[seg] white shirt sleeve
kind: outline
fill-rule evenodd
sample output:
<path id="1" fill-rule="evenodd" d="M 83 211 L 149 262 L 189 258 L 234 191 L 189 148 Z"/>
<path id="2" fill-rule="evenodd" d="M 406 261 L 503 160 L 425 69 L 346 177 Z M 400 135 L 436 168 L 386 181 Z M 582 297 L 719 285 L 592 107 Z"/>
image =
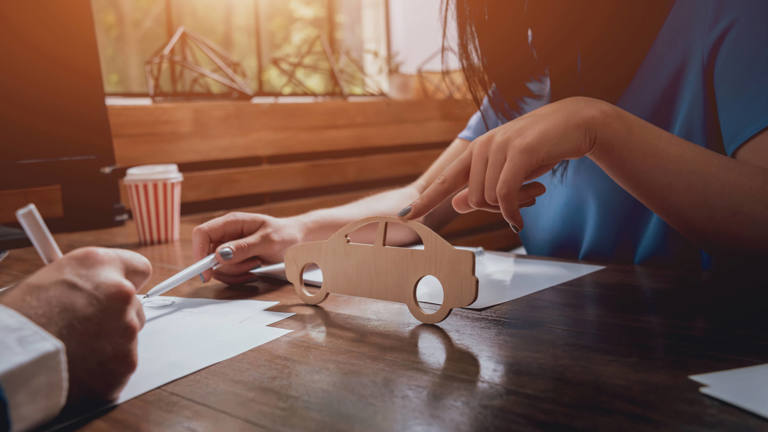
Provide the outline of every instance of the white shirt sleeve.
<path id="1" fill-rule="evenodd" d="M 68 375 L 65 346 L 60 340 L 50 334 L 21 314 L 10 308 L 0 305 L 0 371 L 0 381 L 7 400 L 12 431 L 27 430 L 54 418 L 65 404 L 68 390 Z"/>

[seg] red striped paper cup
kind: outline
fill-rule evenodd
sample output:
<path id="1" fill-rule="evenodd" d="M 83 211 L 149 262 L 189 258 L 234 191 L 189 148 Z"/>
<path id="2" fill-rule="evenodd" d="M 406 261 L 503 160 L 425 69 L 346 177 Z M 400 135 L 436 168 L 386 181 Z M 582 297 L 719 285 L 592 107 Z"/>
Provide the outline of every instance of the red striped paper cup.
<path id="1" fill-rule="evenodd" d="M 179 234 L 181 191 L 181 184 L 183 177 L 176 164 L 164 164 L 162 165 L 149 165 L 139 166 L 128 169 L 124 181 L 127 188 L 133 216 L 137 228 L 140 244 L 147 245 L 165 243 L 178 240 Z"/>

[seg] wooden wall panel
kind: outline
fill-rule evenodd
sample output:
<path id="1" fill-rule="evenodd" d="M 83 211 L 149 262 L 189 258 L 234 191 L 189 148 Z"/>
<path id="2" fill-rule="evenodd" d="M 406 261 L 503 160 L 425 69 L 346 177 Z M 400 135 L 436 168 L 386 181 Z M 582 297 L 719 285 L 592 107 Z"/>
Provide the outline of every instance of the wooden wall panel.
<path id="1" fill-rule="evenodd" d="M 450 142 L 464 126 L 473 110 L 471 105 L 464 101 L 426 101 L 327 102 L 306 104 L 254 104 L 243 102 L 160 104 L 148 106 L 112 106 L 109 111 L 118 166 L 165 162 L 181 163 L 361 149 Z"/>
<path id="2" fill-rule="evenodd" d="M 441 150 L 426 150 L 428 151 L 405 152 L 348 158 L 330 159 L 281 164 L 270 164 L 253 167 L 201 171 L 186 173 L 182 188 L 182 201 L 187 202 L 254 194 L 283 192 L 311 187 L 321 187 L 411 176 L 419 176 L 438 156 Z"/>
<path id="3" fill-rule="evenodd" d="M 337 206 L 357 200 L 385 190 L 386 189 L 373 189 L 371 190 L 359 191 L 316 196 L 291 200 L 273 202 L 260 205 L 241 208 L 237 209 L 237 211 L 265 214 L 277 217 L 286 217 L 296 215 L 317 209 Z M 209 214 L 200 217 L 190 216 L 186 220 L 195 224 L 202 223 L 212 218 L 216 217 L 229 213 L 229 209 L 222 209 L 219 213 L 214 213 L 213 217 Z"/>
<path id="4" fill-rule="evenodd" d="M 311 103 L 254 103 L 237 101 L 164 103 L 145 106 L 109 106 L 110 124 L 116 136 L 152 136 L 169 133 L 188 134 L 197 131 L 210 131 L 215 134 L 242 129 L 302 129 L 306 130 L 371 125 L 415 123 L 437 120 L 467 121 L 474 110 L 472 102 L 453 100 L 412 100 L 408 101 L 375 99 L 370 101 L 356 102 L 331 101 Z"/>
<path id="5" fill-rule="evenodd" d="M 439 155 L 442 150 L 426 150 L 411 152 L 401 152 L 367 156 L 320 160 L 280 164 L 269 164 L 247 167 L 185 172 L 182 187 L 182 203 L 237 197 L 242 195 L 273 194 L 312 188 L 347 185 L 392 179 L 415 178 L 422 173 Z M 130 208 L 127 192 L 121 180 L 120 185 L 121 201 Z"/>
<path id="6" fill-rule="evenodd" d="M 30 203 L 34 203 L 39 210 L 42 216 L 46 219 L 53 219 L 63 217 L 62 193 L 60 185 L 46 186 L 26 189 L 6 190 L 0 190 L 0 223 L 9 223 L 16 222 L 15 211 L 20 208 Z"/>

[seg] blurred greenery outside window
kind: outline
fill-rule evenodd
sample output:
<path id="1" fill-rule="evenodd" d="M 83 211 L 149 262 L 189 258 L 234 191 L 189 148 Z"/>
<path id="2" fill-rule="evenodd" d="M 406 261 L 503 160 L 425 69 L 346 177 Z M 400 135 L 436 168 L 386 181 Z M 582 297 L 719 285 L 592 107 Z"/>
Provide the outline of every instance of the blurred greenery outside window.
<path id="1" fill-rule="evenodd" d="M 144 65 L 171 37 L 180 26 L 212 43 L 243 67 L 246 80 L 256 95 L 284 95 L 313 93 L 323 95 L 339 93 L 334 83 L 323 45 L 327 46 L 335 60 L 337 75 L 343 77 L 345 92 L 352 95 L 364 93 L 374 79 L 374 86 L 386 87 L 387 49 L 386 0 L 92 0 L 93 10 L 105 90 L 108 95 L 147 95 L 148 88 Z M 302 67 L 296 68 L 295 74 L 301 85 L 291 82 L 275 63 L 289 70 L 303 54 Z M 213 63 L 201 59 L 201 66 L 212 68 Z M 223 86 L 212 85 L 213 91 L 223 90 Z M 365 83 L 363 76 L 369 77 Z"/>

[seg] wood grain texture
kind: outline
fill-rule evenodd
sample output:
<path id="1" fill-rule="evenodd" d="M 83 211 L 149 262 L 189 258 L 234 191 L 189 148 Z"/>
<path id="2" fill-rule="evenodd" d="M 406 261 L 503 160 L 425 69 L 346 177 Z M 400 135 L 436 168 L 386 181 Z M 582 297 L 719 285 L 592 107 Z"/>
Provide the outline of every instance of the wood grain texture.
<path id="1" fill-rule="evenodd" d="M 275 431 L 320 430 L 349 431 L 438 430 L 455 431 L 558 430 L 687 431 L 765 430 L 767 421 L 702 394 L 688 375 L 768 362 L 768 285 L 763 277 L 751 277 L 743 273 L 712 274 L 639 266 L 609 265 L 606 269 L 483 311 L 459 309 L 438 326 L 418 324 L 404 304 L 343 295 L 330 295 L 320 307 L 303 304 L 290 285 L 265 279 L 239 286 L 193 280 L 171 291 L 169 295 L 209 298 L 279 301 L 271 310 L 296 314 L 274 326 L 294 330 L 288 335 L 176 381 L 107 412 L 99 413 L 76 427 L 86 431 L 117 430 L 266 430 Z M 132 225 L 90 232 L 55 235 L 63 251 L 94 244 L 134 249 L 151 259 L 155 272 L 142 292 L 194 261 L 188 242 L 196 220 L 185 218 L 179 243 L 139 248 Z M 0 287 L 14 283 L 42 265 L 33 248 L 14 250 L 0 265 Z"/>
<path id="2" fill-rule="evenodd" d="M 34 203 L 37 207 L 43 217 L 51 219 L 63 217 L 62 191 L 60 185 L 53 185 L 49 186 L 39 187 L 24 189 L 0 190 L 0 223 L 16 223 L 15 211 L 20 208 L 30 203 Z"/>
<path id="3" fill-rule="evenodd" d="M 390 181 L 401 183 L 403 178 L 417 178 L 439 155 L 442 150 L 422 150 L 379 154 L 366 156 L 311 160 L 311 161 L 276 164 L 266 164 L 257 166 L 185 172 L 182 187 L 182 203 L 186 203 L 251 195 L 278 196 L 282 193 L 323 187 L 364 185 L 380 181 Z M 125 185 L 120 181 L 121 200 L 126 207 L 131 208 Z M 379 188 L 366 188 L 372 191 Z M 343 196 L 344 192 L 336 194 Z M 345 203 L 337 200 L 338 204 Z"/>
<path id="4" fill-rule="evenodd" d="M 308 104 L 256 104 L 241 102 L 171 103 L 146 106 L 111 106 L 109 112 L 117 164 L 121 166 L 169 162 L 182 163 L 358 149 L 431 143 L 450 142 L 464 126 L 473 111 L 472 104 L 466 101 L 387 101 L 377 100 L 368 102 L 323 102 Z"/>
<path id="5" fill-rule="evenodd" d="M 211 134 L 195 133 L 184 137 L 152 135 L 128 141 L 116 136 L 115 141 L 116 158 L 120 166 L 128 166 L 153 163 L 185 163 L 215 160 L 261 157 L 331 151 L 356 150 L 360 148 L 367 148 L 415 145 L 427 143 L 446 143 L 454 139 L 464 126 L 463 122 L 433 121 L 433 122 L 351 127 L 310 131 L 286 130 L 243 131 L 237 134 L 222 136 L 208 136 Z"/>
<path id="6" fill-rule="evenodd" d="M 187 202 L 252 194 L 275 193 L 296 190 L 311 187 L 322 187 L 407 177 L 415 177 L 424 172 L 439 155 L 442 150 L 425 150 L 427 151 L 404 152 L 346 158 L 316 160 L 304 162 L 265 165 L 252 167 L 186 172 L 182 190 L 182 201 Z"/>
<path id="7" fill-rule="evenodd" d="M 373 189 L 369 190 L 313 196 L 312 197 L 272 202 L 263 204 L 236 209 L 240 211 L 265 214 L 277 217 L 284 217 L 291 216 L 317 209 L 336 206 L 369 196 L 376 193 L 383 191 L 387 189 Z M 187 215 L 184 219 L 191 223 L 201 224 L 210 218 L 221 216 L 229 212 L 228 210 L 221 210 L 221 211 Z"/>
<path id="8" fill-rule="evenodd" d="M 345 225 L 327 240 L 297 244 L 288 249 L 285 255 L 286 276 L 293 285 L 296 293 L 307 304 L 319 304 L 331 293 L 343 294 L 404 303 L 415 318 L 424 323 L 435 323 L 445 320 L 454 308 L 468 306 L 476 300 L 478 280 L 474 275 L 475 267 L 474 253 L 455 249 L 431 229 L 415 221 L 405 221 L 392 217 L 370 217 Z M 417 285 L 422 278 L 430 275 L 438 279 L 443 287 L 443 301 L 437 311 L 424 312 L 416 298 Z M 385 245 L 389 225 L 403 224 L 416 232 L 424 246 L 424 250 L 419 250 Z M 311 293 L 304 284 L 302 275 L 306 266 L 316 264 L 323 273 L 323 282 L 319 292 Z M 376 225 L 377 233 L 373 244 L 361 244 L 352 242 L 349 236 L 353 231 L 370 224 Z"/>

